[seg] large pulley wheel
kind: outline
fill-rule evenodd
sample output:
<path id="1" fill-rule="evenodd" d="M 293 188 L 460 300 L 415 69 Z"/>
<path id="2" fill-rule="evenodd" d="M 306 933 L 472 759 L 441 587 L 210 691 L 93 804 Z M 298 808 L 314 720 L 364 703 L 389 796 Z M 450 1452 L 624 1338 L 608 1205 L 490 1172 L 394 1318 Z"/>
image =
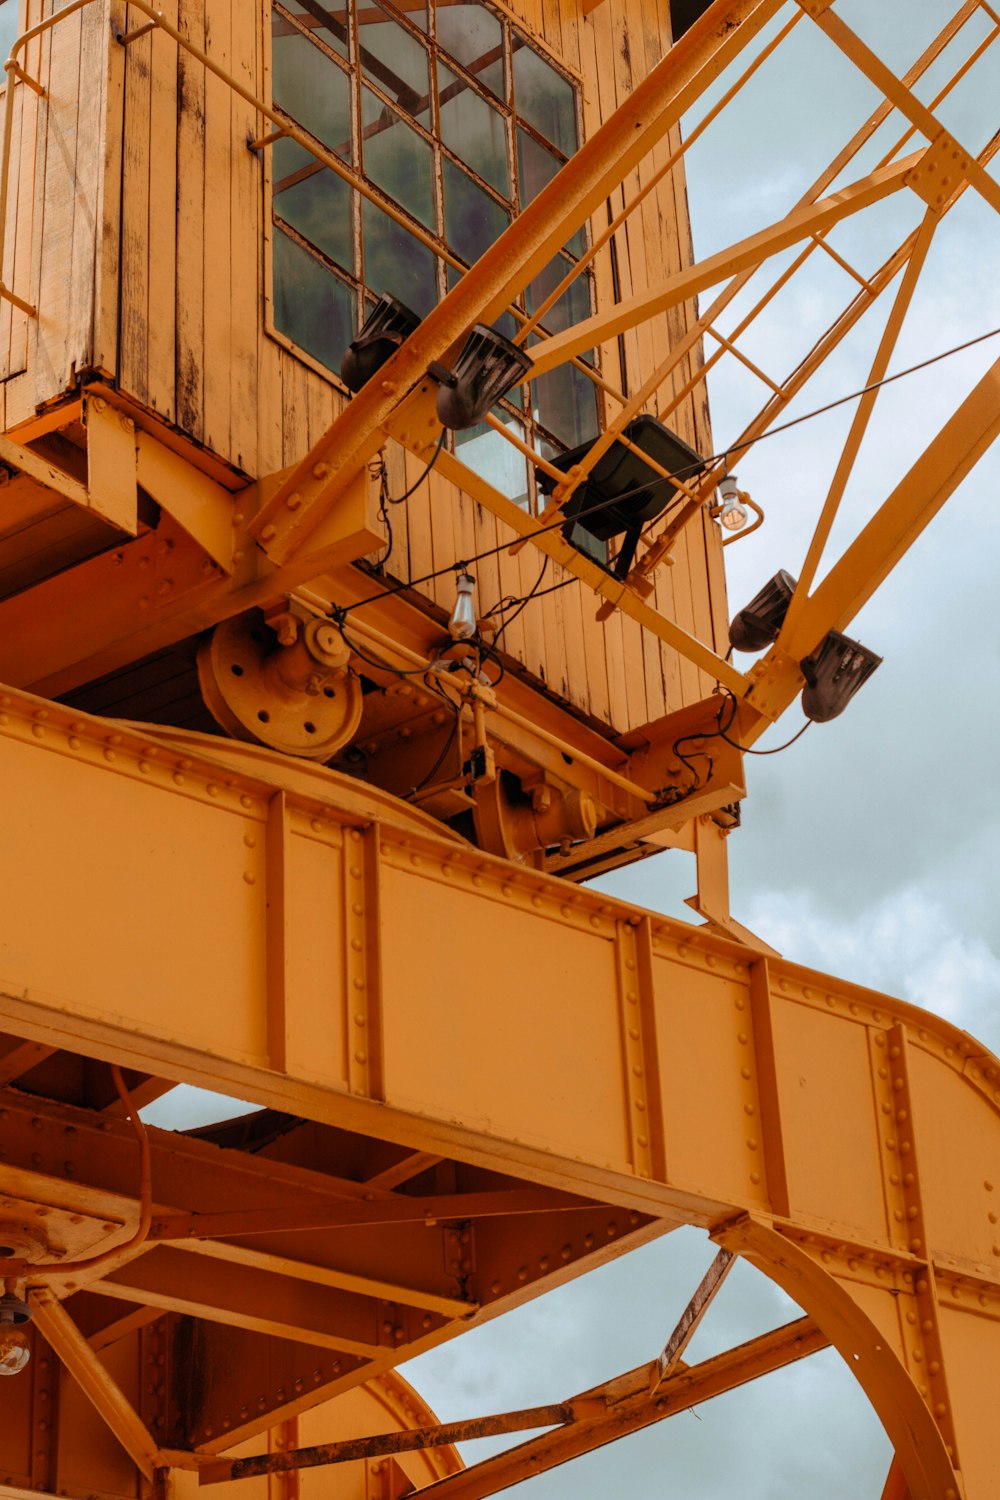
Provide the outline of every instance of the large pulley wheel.
<path id="1" fill-rule="evenodd" d="M 363 697 L 359 680 L 347 667 L 348 652 L 334 626 L 321 619 L 311 620 L 299 629 L 294 644 L 282 645 L 257 610 L 220 623 L 198 652 L 198 672 L 203 699 L 220 726 L 236 739 L 253 740 L 288 755 L 326 761 L 353 738 L 361 718 Z"/>

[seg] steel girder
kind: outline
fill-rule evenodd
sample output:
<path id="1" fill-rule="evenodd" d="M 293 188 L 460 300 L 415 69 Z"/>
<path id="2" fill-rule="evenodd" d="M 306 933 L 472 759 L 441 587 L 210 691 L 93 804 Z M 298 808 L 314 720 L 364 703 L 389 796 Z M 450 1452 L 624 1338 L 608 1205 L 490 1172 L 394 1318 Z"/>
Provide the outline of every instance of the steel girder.
<path id="1" fill-rule="evenodd" d="M 998 1065 L 968 1036 L 914 1008 L 559 881 L 481 854 L 385 798 L 364 808 L 365 791 L 331 773 L 293 772 L 268 753 L 86 718 L 37 699 L 5 693 L 0 718 L 0 769 L 7 785 L 31 785 L 33 797 L 10 801 L 5 819 L 1 1018 L 8 1036 L 158 1077 L 210 1086 L 365 1141 L 381 1141 L 488 1176 L 459 1187 L 536 1187 L 558 1196 L 538 1207 L 591 1219 L 589 1247 L 662 1231 L 683 1222 L 701 1226 L 783 1285 L 848 1361 L 890 1434 L 914 1498 L 993 1494 L 998 1472 L 987 1407 L 1000 1359 L 1000 1283 L 993 1180 L 1000 1138 Z M 160 1142 L 153 1236 L 136 1256 L 84 1276 L 45 1276 L 58 1298 L 80 1291 L 339 1348 L 358 1378 L 455 1330 L 456 1301 L 476 1316 L 492 1295 L 527 1295 L 537 1270 L 495 1247 L 496 1289 L 471 1295 L 472 1256 L 459 1250 L 454 1293 L 433 1276 L 406 1292 L 412 1312 L 379 1321 L 348 1292 L 351 1264 L 327 1265 L 326 1287 L 295 1296 L 296 1277 L 316 1278 L 308 1240 L 272 1252 L 247 1218 L 196 1225 L 209 1206 L 181 1167 L 189 1148 Z M 26 1144 L 0 1171 L 5 1191 L 72 1215 L 74 1199 L 94 1192 L 83 1227 L 51 1229 L 76 1254 L 119 1238 L 135 1213 L 126 1122 L 97 1117 L 96 1130 L 119 1143 L 118 1167 L 86 1189 L 30 1136 L 47 1128 L 39 1105 L 21 1101 Z M 443 1202 L 383 1188 L 370 1214 L 391 1238 L 416 1202 L 418 1241 L 449 1214 L 473 1226 L 491 1204 Z M 273 1234 L 316 1227 L 318 1181 L 292 1175 Z M 279 1209 L 247 1181 L 226 1197 L 233 1210 Z M 84 1126 L 77 1109 L 59 1125 L 67 1137 Z M 557 1268 L 563 1276 L 583 1267 L 584 1255 Z"/>

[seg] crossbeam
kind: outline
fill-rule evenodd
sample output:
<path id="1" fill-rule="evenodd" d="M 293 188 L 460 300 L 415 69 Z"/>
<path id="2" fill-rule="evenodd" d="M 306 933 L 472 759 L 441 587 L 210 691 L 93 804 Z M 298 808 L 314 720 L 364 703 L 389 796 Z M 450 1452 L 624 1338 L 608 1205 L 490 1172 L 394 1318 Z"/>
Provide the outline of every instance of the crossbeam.
<path id="1" fill-rule="evenodd" d="M 419 1491 L 428 1500 L 484 1500 L 493 1494 L 656 1423 L 812 1355 L 828 1346 L 826 1337 L 809 1318 L 803 1318 L 696 1365 L 675 1370 L 651 1398 L 649 1391 L 650 1376 L 656 1365 L 642 1367 L 584 1395 L 589 1398 L 602 1397 L 609 1403 L 606 1414 L 544 1435 L 484 1461 Z"/>
<path id="2" fill-rule="evenodd" d="M 213 1214 L 189 1214 L 154 1219 L 150 1234 L 151 1240 L 221 1239 L 244 1235 L 281 1234 L 297 1230 L 345 1228 L 362 1226 L 413 1223 L 432 1225 L 442 1221 L 465 1221 L 484 1217 L 567 1211 L 586 1206 L 585 1200 L 541 1189 L 526 1189 L 491 1193 L 442 1195 L 436 1197 L 389 1200 L 359 1204 L 313 1207 L 300 1205 L 279 1209 L 248 1210 Z"/>

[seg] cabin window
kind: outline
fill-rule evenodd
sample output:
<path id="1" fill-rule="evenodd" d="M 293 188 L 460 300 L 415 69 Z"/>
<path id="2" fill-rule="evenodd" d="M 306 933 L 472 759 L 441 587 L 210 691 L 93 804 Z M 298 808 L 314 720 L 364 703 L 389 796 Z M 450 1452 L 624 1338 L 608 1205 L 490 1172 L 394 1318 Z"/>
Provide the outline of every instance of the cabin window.
<path id="1" fill-rule="evenodd" d="M 275 107 L 353 169 L 374 190 L 375 202 L 354 190 L 301 146 L 287 139 L 276 141 L 270 158 L 274 329 L 333 372 L 377 295 L 388 291 L 424 317 L 462 273 L 486 251 L 523 207 L 548 183 L 579 145 L 579 100 L 577 86 L 508 18 L 484 4 L 377 0 L 272 0 L 272 93 Z M 516 391 L 496 411 L 505 424 L 543 454 L 562 452 L 597 435 L 597 387 L 579 369 L 554 371 Z M 523 457 L 488 428 L 458 436 L 462 458 L 518 503 L 533 506 L 533 477 Z M 584 251 L 587 238 L 580 230 L 527 290 L 519 312 L 532 315 Z M 593 309 L 592 277 L 589 271 L 578 278 L 542 319 L 543 332 L 557 332 Z M 509 335 L 517 325 L 510 315 L 498 325 Z"/>

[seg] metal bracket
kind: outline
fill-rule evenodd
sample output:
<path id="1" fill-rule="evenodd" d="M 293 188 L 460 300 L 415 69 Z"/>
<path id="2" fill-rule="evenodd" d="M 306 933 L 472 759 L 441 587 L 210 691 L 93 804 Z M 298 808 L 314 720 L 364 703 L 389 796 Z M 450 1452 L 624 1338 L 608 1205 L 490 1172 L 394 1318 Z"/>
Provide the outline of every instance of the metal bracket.
<path id="1" fill-rule="evenodd" d="M 935 214 L 941 214 L 960 184 L 967 179 L 971 158 L 947 131 L 942 131 L 924 153 L 920 160 L 907 174 L 904 180 L 906 185 L 914 190 Z"/>
<path id="2" fill-rule="evenodd" d="M 825 13 L 833 5 L 833 0 L 798 0 L 801 9 L 807 14 L 816 19 Z"/>

